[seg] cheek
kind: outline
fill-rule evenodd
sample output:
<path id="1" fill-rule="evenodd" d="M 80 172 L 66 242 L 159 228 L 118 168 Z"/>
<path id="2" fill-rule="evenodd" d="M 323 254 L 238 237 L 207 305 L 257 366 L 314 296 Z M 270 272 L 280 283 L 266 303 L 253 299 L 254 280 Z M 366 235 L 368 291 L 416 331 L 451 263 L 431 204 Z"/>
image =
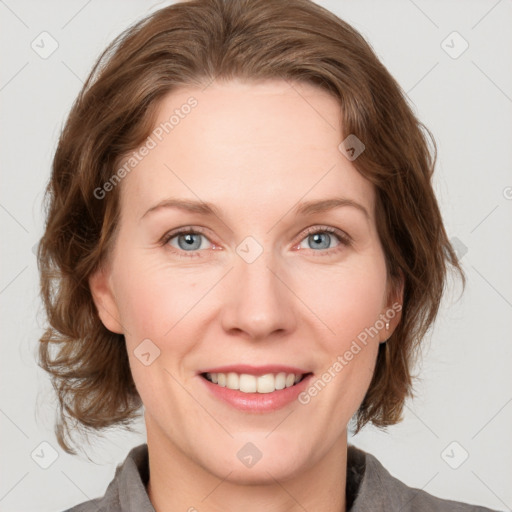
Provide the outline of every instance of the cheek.
<path id="1" fill-rule="evenodd" d="M 307 297 L 305 302 L 315 314 L 327 327 L 332 336 L 333 343 L 338 345 L 348 343 L 366 329 L 374 325 L 383 311 L 386 289 L 386 271 L 384 257 L 376 257 L 355 259 L 353 264 L 340 265 L 323 270 L 305 278 L 301 278 L 301 296 Z"/>
<path id="2" fill-rule="evenodd" d="M 193 272 L 179 272 L 165 264 L 160 259 L 145 257 L 143 251 L 130 253 L 127 251 L 117 259 L 114 274 L 114 285 L 119 312 L 125 329 L 132 338 L 138 337 L 160 339 L 189 311 L 196 301 L 199 292 Z"/>
<path id="3" fill-rule="evenodd" d="M 169 403 L 181 403 L 182 395 L 179 385 L 175 384 L 169 373 L 181 381 L 179 363 L 193 346 L 192 338 L 187 336 L 183 329 L 187 324 L 186 314 L 197 300 L 197 286 L 191 286 L 190 280 L 195 279 L 191 273 L 184 277 L 160 264 L 153 264 L 150 258 L 145 258 L 141 255 L 131 255 L 127 252 L 117 260 L 113 276 L 119 312 L 125 333 L 126 347 L 128 352 L 131 370 L 137 389 L 147 409 L 153 411 L 160 407 L 159 398 L 163 394 L 172 398 Z M 149 353 L 148 357 L 145 364 L 143 358 L 145 353 Z"/>

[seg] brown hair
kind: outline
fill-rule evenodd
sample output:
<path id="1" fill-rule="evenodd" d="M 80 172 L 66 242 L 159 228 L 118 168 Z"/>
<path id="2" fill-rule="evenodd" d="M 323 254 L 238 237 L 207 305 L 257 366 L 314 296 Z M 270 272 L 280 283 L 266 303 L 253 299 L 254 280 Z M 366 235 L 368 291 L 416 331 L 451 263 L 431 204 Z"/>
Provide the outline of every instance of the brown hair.
<path id="1" fill-rule="evenodd" d="M 324 8 L 308 0 L 190 0 L 165 7 L 137 23 L 118 36 L 99 57 L 74 104 L 61 133 L 46 194 L 47 210 L 46 228 L 38 250 L 42 297 L 49 324 L 39 346 L 39 365 L 49 373 L 59 401 L 59 414 L 55 429 L 59 444 L 67 453 L 76 453 L 68 442 L 71 418 L 80 431 L 103 429 L 116 424 L 130 430 L 130 422 L 138 416 L 142 403 L 132 378 L 123 335 L 112 333 L 101 323 L 88 286 L 88 278 L 101 264 L 114 241 L 118 220 L 119 186 L 99 200 L 95 191 L 109 181 L 122 158 L 135 149 L 150 135 L 160 100 L 178 85 L 206 86 L 210 81 L 237 78 L 248 80 L 279 79 L 312 83 L 332 94 L 341 104 L 343 138 L 352 133 L 365 144 L 365 150 L 353 163 L 358 171 L 375 185 L 377 226 L 391 282 L 398 285 L 400 271 L 404 278 L 404 300 L 400 322 L 387 343 L 380 345 L 374 377 L 357 414 L 357 432 L 369 421 L 381 428 L 401 421 L 405 398 L 413 395 L 411 370 L 421 341 L 436 317 L 447 277 L 447 262 L 457 269 L 465 285 L 466 279 L 445 231 L 431 181 L 437 150 L 430 132 L 416 119 L 402 91 L 359 32 Z"/>

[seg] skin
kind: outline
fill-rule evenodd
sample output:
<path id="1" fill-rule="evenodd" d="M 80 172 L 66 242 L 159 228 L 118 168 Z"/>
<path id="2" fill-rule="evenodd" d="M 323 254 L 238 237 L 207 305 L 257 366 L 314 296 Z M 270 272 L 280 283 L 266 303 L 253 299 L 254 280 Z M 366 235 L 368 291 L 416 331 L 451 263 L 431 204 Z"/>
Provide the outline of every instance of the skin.
<path id="1" fill-rule="evenodd" d="M 216 82 L 204 89 L 188 87 L 174 90 L 161 102 L 156 127 L 193 95 L 199 104 L 122 180 L 120 229 L 110 257 L 89 282 L 101 319 L 108 329 L 125 335 L 132 373 L 144 405 L 150 468 L 148 494 L 156 510 L 245 511 L 344 511 L 348 422 L 361 404 L 373 375 L 379 343 L 390 337 L 401 315 L 390 321 L 390 330 L 381 329 L 324 389 L 305 406 L 297 401 L 277 411 L 261 414 L 239 411 L 208 393 L 198 370 L 229 364 L 287 364 L 312 371 L 317 378 L 345 352 L 358 334 L 374 324 L 397 300 L 401 305 L 402 289 L 390 297 L 384 254 L 376 230 L 373 186 L 337 148 L 343 139 L 338 101 L 316 86 L 276 80 L 256 83 Z M 299 202 L 346 196 L 366 207 L 368 218 L 356 208 L 347 206 L 299 217 L 292 210 Z M 147 210 L 169 197 L 212 202 L 219 210 L 219 216 L 208 216 L 163 207 L 143 216 Z M 191 250 L 181 236 L 159 244 L 165 234 L 179 227 L 203 228 Z M 147 367 L 133 353 L 143 339 L 149 339 L 160 349 L 160 355 Z M 235 251 L 248 235 L 254 238 L 264 251 L 250 264 Z M 237 457 L 237 453 L 248 441 L 256 445 L 264 456 L 249 469 Z M 351 245 L 323 230 L 327 226 L 352 237 Z M 318 228 L 320 240 L 305 232 L 308 227 Z"/>

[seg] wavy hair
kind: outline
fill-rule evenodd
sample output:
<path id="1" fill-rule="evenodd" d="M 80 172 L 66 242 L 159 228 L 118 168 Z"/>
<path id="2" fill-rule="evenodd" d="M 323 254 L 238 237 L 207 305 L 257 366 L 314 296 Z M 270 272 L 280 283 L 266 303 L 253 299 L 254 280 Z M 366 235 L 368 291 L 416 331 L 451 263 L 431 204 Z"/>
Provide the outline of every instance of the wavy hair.
<path id="1" fill-rule="evenodd" d="M 130 429 L 130 423 L 139 415 L 142 404 L 131 374 L 124 336 L 108 331 L 101 322 L 88 285 L 89 276 L 99 268 L 114 243 L 119 217 L 119 186 L 100 199 L 95 191 L 109 181 L 123 158 L 143 143 L 153 128 L 160 100 L 178 86 L 205 86 L 213 80 L 255 80 L 276 79 L 313 84 L 335 96 L 341 108 L 343 138 L 352 133 L 365 143 L 365 150 L 353 163 L 356 169 L 376 187 L 376 220 L 390 281 L 398 286 L 400 274 L 405 279 L 401 320 L 388 341 L 380 346 L 373 378 L 357 414 L 357 433 L 368 421 L 381 428 L 400 422 L 406 397 L 413 396 L 412 371 L 421 342 L 437 315 L 450 265 L 459 272 L 465 288 L 466 278 L 446 233 L 432 184 L 437 149 L 432 135 L 415 116 L 404 93 L 360 33 L 326 9 L 308 0 L 190 0 L 162 8 L 123 31 L 100 55 L 72 107 L 58 141 L 45 198 L 46 228 L 38 248 L 41 294 L 49 325 L 39 341 L 39 365 L 49 374 L 59 402 L 55 431 L 59 444 L 67 453 L 74 454 L 71 421 L 81 432 L 101 430 L 114 425 Z"/>

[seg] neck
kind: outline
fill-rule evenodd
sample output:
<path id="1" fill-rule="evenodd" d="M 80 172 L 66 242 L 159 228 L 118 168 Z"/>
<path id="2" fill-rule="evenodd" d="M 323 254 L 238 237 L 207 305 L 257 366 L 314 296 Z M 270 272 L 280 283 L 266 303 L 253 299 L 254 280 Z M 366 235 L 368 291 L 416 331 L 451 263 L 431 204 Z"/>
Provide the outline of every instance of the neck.
<path id="1" fill-rule="evenodd" d="M 217 476 L 177 447 L 169 438 L 148 430 L 149 480 L 147 487 L 148 496 L 156 512 L 169 512 L 179 510 L 190 512 L 224 512 L 228 510 L 243 510 L 247 512 L 266 510 L 274 512 L 302 512 L 306 510 L 320 510 L 324 512 L 346 512 L 345 493 L 346 489 L 347 441 L 346 430 L 322 458 L 302 470 L 297 470 L 293 476 L 277 479 L 272 476 L 271 471 L 267 471 L 260 481 L 247 483 L 231 480 L 229 467 L 223 476 Z"/>

